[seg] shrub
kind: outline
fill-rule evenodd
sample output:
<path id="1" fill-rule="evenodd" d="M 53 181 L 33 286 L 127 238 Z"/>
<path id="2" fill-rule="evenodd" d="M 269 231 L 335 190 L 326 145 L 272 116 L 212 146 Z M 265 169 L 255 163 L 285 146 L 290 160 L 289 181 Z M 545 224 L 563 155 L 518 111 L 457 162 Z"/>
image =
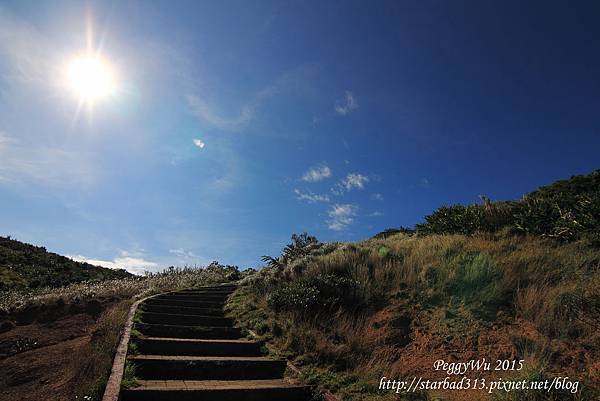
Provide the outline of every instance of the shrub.
<path id="1" fill-rule="evenodd" d="M 515 211 L 514 218 L 514 224 L 517 230 L 527 233 L 556 238 L 562 241 L 571 241 L 583 236 L 590 236 L 597 243 L 600 226 L 600 191 L 595 194 L 579 194 L 572 196 L 564 196 L 554 195 L 550 197 L 528 196 L 521 201 Z"/>
<path id="2" fill-rule="evenodd" d="M 470 235 L 481 229 L 482 213 L 482 208 L 475 206 L 451 205 L 453 206 L 443 206 L 430 215 L 425 217 L 425 223 L 416 225 L 418 232 L 422 234 L 463 234 Z"/>
<path id="3" fill-rule="evenodd" d="M 477 232 L 495 232 L 506 227 L 520 233 L 537 235 L 557 239 L 564 242 L 587 238 L 594 244 L 600 245 L 600 169 L 587 176 L 575 176 L 541 188 L 525 196 L 520 200 L 512 202 L 492 202 L 482 195 L 482 205 L 460 205 L 444 206 L 425 217 L 425 222 L 416 226 L 418 234 L 456 234 L 471 235 Z"/>
<path id="4" fill-rule="evenodd" d="M 266 255 L 262 256 L 262 260 L 271 268 L 281 269 L 298 259 L 302 258 L 314 251 L 319 249 L 322 245 L 315 236 L 312 236 L 305 232 L 301 234 L 293 234 L 291 237 L 291 243 L 285 246 L 283 249 L 280 257 L 276 258 Z"/>
<path id="5" fill-rule="evenodd" d="M 402 226 L 398 227 L 400 228 L 389 228 L 377 234 L 372 237 L 374 239 L 385 239 L 397 234 L 405 234 L 410 235 L 414 234 L 415 230 Z"/>
<path id="6" fill-rule="evenodd" d="M 351 279 L 330 274 L 302 278 L 283 285 L 274 291 L 268 298 L 268 303 L 271 308 L 276 311 L 285 311 L 302 314 L 308 310 L 312 313 L 322 311 L 331 310 L 337 307 L 350 307 L 356 299 L 357 282 Z"/>

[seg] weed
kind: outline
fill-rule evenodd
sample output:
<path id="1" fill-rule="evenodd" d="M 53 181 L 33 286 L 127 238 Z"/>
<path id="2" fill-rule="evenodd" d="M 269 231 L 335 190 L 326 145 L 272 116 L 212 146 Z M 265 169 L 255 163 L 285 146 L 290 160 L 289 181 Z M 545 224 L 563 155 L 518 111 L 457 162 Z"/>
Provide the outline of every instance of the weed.
<path id="1" fill-rule="evenodd" d="M 126 361 L 124 368 L 123 376 L 121 382 L 121 387 L 125 389 L 134 388 L 138 386 L 136 375 L 136 369 L 134 364 L 129 361 Z"/>

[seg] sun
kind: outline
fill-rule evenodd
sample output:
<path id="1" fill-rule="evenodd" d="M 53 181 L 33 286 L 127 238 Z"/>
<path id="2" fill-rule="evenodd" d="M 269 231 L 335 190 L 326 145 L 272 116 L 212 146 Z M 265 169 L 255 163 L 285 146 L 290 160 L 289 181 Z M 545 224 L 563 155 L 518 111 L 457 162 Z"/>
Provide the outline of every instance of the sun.
<path id="1" fill-rule="evenodd" d="M 74 57 L 68 64 L 67 69 L 67 79 L 68 85 L 72 92 L 79 97 L 80 101 L 91 102 L 106 98 L 114 94 L 116 90 L 116 78 L 113 68 L 109 62 L 97 56 L 86 56 Z"/>

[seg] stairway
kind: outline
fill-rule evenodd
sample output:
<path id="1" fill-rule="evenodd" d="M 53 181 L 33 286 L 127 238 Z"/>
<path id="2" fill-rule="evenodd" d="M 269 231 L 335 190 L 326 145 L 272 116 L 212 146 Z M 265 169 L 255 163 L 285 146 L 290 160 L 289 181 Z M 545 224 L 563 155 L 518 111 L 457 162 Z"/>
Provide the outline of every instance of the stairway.
<path id="1" fill-rule="evenodd" d="M 138 308 L 141 318 L 133 327 L 142 334 L 130 340 L 137 352 L 127 357 L 128 362 L 134 365 L 138 386 L 121 390 L 120 401 L 266 401 L 270 400 L 307 401 L 311 399 L 309 387 L 292 383 L 283 377 L 287 361 L 272 358 L 263 354 L 260 342 L 243 339 L 240 328 L 235 328 L 231 319 L 224 317 L 223 307 L 228 297 L 236 288 L 232 285 L 219 285 L 162 294 L 146 300 Z"/>

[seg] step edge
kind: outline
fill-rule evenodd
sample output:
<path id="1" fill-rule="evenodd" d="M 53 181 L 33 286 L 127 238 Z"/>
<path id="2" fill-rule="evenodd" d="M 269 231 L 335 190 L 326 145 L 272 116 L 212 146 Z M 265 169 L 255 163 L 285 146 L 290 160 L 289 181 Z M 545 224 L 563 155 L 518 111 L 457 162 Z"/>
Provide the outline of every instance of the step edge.
<path id="1" fill-rule="evenodd" d="M 257 345 L 261 345 L 262 342 L 254 340 L 248 340 L 226 339 L 192 339 L 172 337 L 141 336 L 137 338 L 140 340 L 153 341 L 162 341 L 185 342 L 200 343 L 204 343 L 211 344 L 209 343 L 232 344 L 240 344 Z"/>

